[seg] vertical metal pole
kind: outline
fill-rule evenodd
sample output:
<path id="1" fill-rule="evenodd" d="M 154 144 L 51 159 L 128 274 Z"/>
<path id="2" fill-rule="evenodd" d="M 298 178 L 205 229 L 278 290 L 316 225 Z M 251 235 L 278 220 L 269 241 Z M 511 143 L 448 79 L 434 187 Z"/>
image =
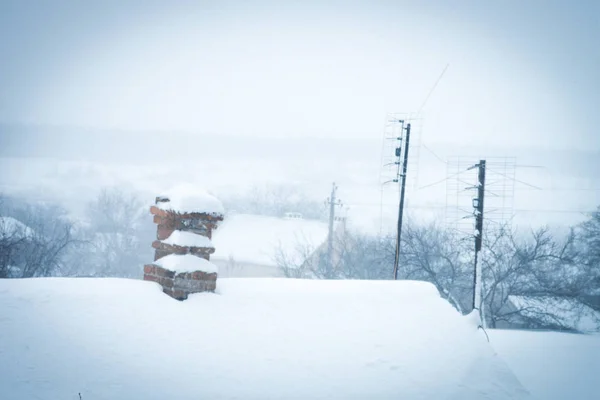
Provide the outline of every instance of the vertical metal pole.
<path id="1" fill-rule="evenodd" d="M 481 303 L 481 284 L 482 276 L 481 267 L 478 262 L 479 256 L 482 246 L 483 222 L 484 202 L 485 186 L 486 164 L 486 160 L 480 160 L 478 167 L 479 167 L 478 174 L 478 183 L 477 188 L 478 192 L 476 212 L 475 237 L 474 279 L 473 308 L 479 310 Z"/>
<path id="2" fill-rule="evenodd" d="M 402 178 L 400 198 L 399 206 L 398 221 L 397 230 L 396 249 L 394 265 L 394 280 L 397 280 L 398 276 L 399 260 L 401 241 L 401 236 L 403 217 L 403 213 L 405 193 L 406 178 L 407 170 L 408 156 L 410 136 L 411 125 L 412 124 L 408 123 L 406 129 L 406 139 L 404 145 L 404 157 L 402 171 Z"/>
<path id="3" fill-rule="evenodd" d="M 327 279 L 331 278 L 332 267 L 333 261 L 332 262 L 333 252 L 333 237 L 334 223 L 334 219 L 336 200 L 336 186 L 334 182 L 332 185 L 332 190 L 329 204 L 330 204 L 329 220 L 328 241 L 327 263 L 326 276 Z"/>

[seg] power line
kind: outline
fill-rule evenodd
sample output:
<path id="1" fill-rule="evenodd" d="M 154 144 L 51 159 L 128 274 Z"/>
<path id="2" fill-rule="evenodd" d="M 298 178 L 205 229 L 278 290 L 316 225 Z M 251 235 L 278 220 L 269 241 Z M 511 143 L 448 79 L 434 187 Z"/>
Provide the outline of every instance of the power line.
<path id="1" fill-rule="evenodd" d="M 427 95 L 425 99 L 422 103 L 417 113 L 415 118 L 419 117 L 421 112 L 429 99 L 437 87 L 439 83 L 443 77 L 449 66 L 449 63 L 446 65 L 436 81 Z"/>
<path id="2" fill-rule="evenodd" d="M 441 162 L 445 164 L 447 164 L 447 161 L 445 161 L 438 155 L 432 150 L 427 146 L 425 144 L 421 143 L 422 147 L 423 147 L 427 150 L 437 159 Z"/>
<path id="3" fill-rule="evenodd" d="M 543 188 L 540 190 L 547 191 L 551 191 L 549 192 L 556 191 L 591 191 L 596 192 L 600 191 L 600 188 Z M 535 190 L 537 191 L 541 189 L 536 187 L 530 189 L 526 188 L 519 188 L 518 190 L 522 191 Z"/>
<path id="4" fill-rule="evenodd" d="M 521 208 L 512 210 L 515 212 L 540 213 L 573 213 L 584 214 L 596 212 L 598 210 L 584 210 L 562 209 L 532 209 Z M 437 210 L 446 208 L 446 205 L 440 204 L 432 204 L 428 205 L 406 205 L 405 207 L 408 209 L 414 209 Z M 379 206 L 381 203 L 362 202 L 357 203 L 348 203 L 347 206 Z M 397 207 L 397 204 L 393 203 L 383 203 L 384 206 L 389 207 Z"/>
<path id="5" fill-rule="evenodd" d="M 507 175 L 497 171 L 488 169 L 488 171 L 498 174 L 506 178 L 515 182 L 517 182 L 533 188 L 539 190 L 543 190 L 542 188 L 534 185 L 517 179 L 513 177 L 511 177 Z"/>
<path id="6" fill-rule="evenodd" d="M 545 191 L 585 191 L 600 192 L 600 188 L 582 188 L 574 187 L 570 188 L 564 187 L 550 187 L 546 188 L 542 187 L 541 188 L 534 185 L 534 187 L 528 188 L 517 188 L 514 190 L 523 191 L 533 190 L 538 191 L 540 190 Z M 377 182 L 367 183 L 342 181 L 339 183 L 350 187 L 354 186 L 359 187 L 367 187 L 380 188 L 381 184 Z M 448 179 L 453 177 L 458 174 L 455 174 L 436 182 L 417 188 L 419 189 L 426 188 L 435 184 L 441 183 Z M 488 171 L 495 172 L 493 171 L 488 169 Z M 518 181 L 516 182 L 523 183 Z"/>
<path id="7" fill-rule="evenodd" d="M 428 93 L 426 97 L 419 108 L 417 113 L 414 119 L 418 119 L 421 113 L 431 96 L 433 94 L 439 83 L 445 74 L 449 66 L 448 62 Z M 440 161 L 445 164 L 447 163 L 427 146 L 421 142 L 420 144 Z"/>
<path id="8" fill-rule="evenodd" d="M 420 190 L 426 188 L 431 187 L 444 182 L 466 171 L 460 171 L 456 173 L 445 178 L 427 185 L 419 187 L 418 189 Z"/>

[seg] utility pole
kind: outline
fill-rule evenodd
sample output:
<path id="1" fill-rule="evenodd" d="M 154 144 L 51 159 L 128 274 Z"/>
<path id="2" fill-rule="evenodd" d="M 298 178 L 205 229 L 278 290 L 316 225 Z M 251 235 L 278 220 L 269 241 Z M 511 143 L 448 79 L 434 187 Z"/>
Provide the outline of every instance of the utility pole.
<path id="1" fill-rule="evenodd" d="M 331 278 L 332 273 L 333 261 L 333 242 L 334 232 L 335 210 L 335 206 L 341 206 L 342 204 L 340 200 L 336 199 L 336 195 L 337 187 L 334 181 L 332 184 L 332 189 L 330 198 L 327 199 L 327 203 L 330 206 L 329 211 L 329 218 L 328 241 L 327 261 L 326 270 L 326 278 Z"/>
<path id="2" fill-rule="evenodd" d="M 405 195 L 406 176 L 407 172 L 408 156 L 410 136 L 411 125 L 409 122 L 405 128 L 406 134 L 404 144 L 404 151 L 402 151 L 402 141 L 397 149 L 396 147 L 396 155 L 398 158 L 398 168 L 400 164 L 400 158 L 403 152 L 402 173 L 397 175 L 395 182 L 399 181 L 400 177 L 402 178 L 401 185 L 399 205 L 397 229 L 396 247 L 393 274 L 396 281 L 398 277 L 399 262 L 399 258 L 401 246 L 401 235 L 403 218 L 403 214 Z M 405 121 L 400 121 L 403 125 Z M 397 139 L 401 141 L 401 137 Z"/>
<path id="3" fill-rule="evenodd" d="M 480 311 L 481 299 L 481 294 L 482 290 L 481 286 L 482 276 L 481 266 L 478 262 L 479 256 L 482 246 L 483 221 L 485 185 L 486 167 L 486 160 L 480 160 L 479 164 L 475 165 L 478 169 L 477 198 L 473 200 L 473 206 L 475 209 L 475 241 L 474 274 L 474 281 L 473 286 L 474 290 L 473 297 L 473 308 Z"/>

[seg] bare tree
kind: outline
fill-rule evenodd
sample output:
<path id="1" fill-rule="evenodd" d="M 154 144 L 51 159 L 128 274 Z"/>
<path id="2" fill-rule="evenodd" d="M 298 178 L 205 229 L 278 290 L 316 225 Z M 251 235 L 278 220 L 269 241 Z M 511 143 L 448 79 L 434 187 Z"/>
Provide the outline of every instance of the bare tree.
<path id="1" fill-rule="evenodd" d="M 393 251 L 394 241 L 391 237 L 382 237 L 363 235 L 357 233 L 347 232 L 342 236 L 338 237 L 334 244 L 334 248 L 338 253 L 334 267 L 337 277 L 344 279 L 363 279 L 374 280 L 389 279 L 391 272 L 390 266 L 393 265 L 394 255 Z"/>
<path id="2" fill-rule="evenodd" d="M 325 209 L 324 205 L 308 198 L 300 187 L 294 185 L 278 184 L 270 184 L 261 186 L 254 185 L 248 192 L 241 195 L 232 195 L 222 197 L 223 202 L 227 209 L 243 213 L 283 217 L 286 212 L 297 212 L 302 214 L 304 218 L 313 219 L 323 219 L 325 215 Z"/>
<path id="3" fill-rule="evenodd" d="M 328 264 L 330 261 L 327 255 L 327 250 L 324 243 L 315 243 L 301 233 L 296 236 L 294 248 L 284 247 L 281 242 L 276 247 L 274 255 L 274 261 L 284 276 L 292 278 L 317 279 L 329 279 L 334 277 Z"/>
<path id="4" fill-rule="evenodd" d="M 143 263 L 151 259 L 152 255 L 150 244 L 156 231 L 141 200 L 133 194 L 129 194 L 117 188 L 103 188 L 95 200 L 89 203 L 86 214 L 87 219 L 85 227 L 80 233 L 88 245 L 79 248 L 72 263 L 71 274 L 89 276 L 140 277 Z"/>
<path id="5" fill-rule="evenodd" d="M 452 230 L 442 228 L 435 223 L 423 226 L 419 226 L 413 223 L 407 223 L 403 233 L 401 260 L 401 274 L 402 278 L 428 281 L 434 284 L 442 296 L 446 297 L 451 304 L 461 313 L 469 309 L 469 299 L 472 292 L 472 283 L 470 263 L 471 259 L 464 240 Z"/>
<path id="6" fill-rule="evenodd" d="M 330 257 L 327 253 L 327 247 L 324 243 L 316 247 L 303 237 L 299 237 L 293 250 L 285 249 L 280 245 L 275 251 L 275 261 L 285 277 L 320 279 L 386 279 L 389 274 L 384 248 L 390 244 L 389 240 L 381 240 L 376 237 L 361 235 L 339 229 L 334 237 L 333 244 L 333 253 Z"/>
<path id="7" fill-rule="evenodd" d="M 19 274 L 20 274 L 20 269 L 18 269 L 16 260 L 26 247 L 27 237 L 27 228 L 18 221 L 10 217 L 0 217 L 0 278 L 9 278 Z"/>
<path id="8" fill-rule="evenodd" d="M 124 234 L 132 234 L 138 229 L 142 222 L 143 217 L 147 214 L 143 203 L 136 195 L 129 194 L 118 188 L 103 188 L 98 195 L 96 199 L 88 204 L 86 214 L 89 224 L 94 227 L 95 232 L 118 232 Z"/>
<path id="9" fill-rule="evenodd" d="M 591 326 L 595 322 L 600 327 L 600 314 L 590 309 L 595 294 L 600 295 L 598 279 L 597 236 L 600 231 L 600 214 L 595 214 L 592 219 L 579 227 L 579 234 L 574 230 L 564 237 L 554 237 L 548 228 L 541 228 L 522 235 L 508 226 L 495 225 L 485 230 L 481 258 L 483 277 L 482 309 L 487 326 L 494 328 L 502 325 L 552 329 L 574 329 L 583 319 Z M 462 314 L 471 312 L 473 293 L 473 238 L 435 224 L 419 225 L 409 222 L 404 228 L 400 264 L 400 279 L 422 280 L 433 283 L 440 293 Z M 393 236 L 378 238 L 347 232 L 342 236 L 336 237 L 334 244 L 335 255 L 330 276 L 326 275 L 328 261 L 324 248 L 315 248 L 299 242 L 293 256 L 286 255 L 280 248 L 277 262 L 285 276 L 298 278 L 335 279 L 390 279 L 395 249 Z"/>
<path id="10" fill-rule="evenodd" d="M 586 263 L 596 268 L 600 268 L 600 206 L 596 211 L 590 214 L 589 219 L 578 226 L 579 239 L 583 248 Z"/>
<path id="11" fill-rule="evenodd" d="M 485 316 L 490 327 L 497 327 L 500 322 L 512 324 L 517 323 L 532 328 L 569 329 L 587 310 L 582 301 L 586 292 L 589 276 L 579 265 L 579 255 L 575 247 L 575 236 L 573 232 L 561 240 L 554 239 L 548 228 L 539 228 L 523 238 L 505 226 L 487 231 L 482 257 L 483 269 Z"/>
<path id="12" fill-rule="evenodd" d="M 9 277 L 22 278 L 38 276 L 48 276 L 61 275 L 65 268 L 65 257 L 77 242 L 73 237 L 73 224 L 66 217 L 66 213 L 61 208 L 54 205 L 37 204 L 33 205 L 27 204 L 22 200 L 11 199 L 10 205 L 5 201 L 0 202 L 0 277 Z"/>
<path id="13" fill-rule="evenodd" d="M 274 261 L 284 276 L 288 278 L 298 278 L 307 279 L 320 278 L 321 276 L 319 272 L 321 268 L 317 264 L 321 261 L 312 259 L 316 248 L 305 242 L 297 242 L 293 251 L 285 249 L 280 243 L 275 250 Z"/>
<path id="14" fill-rule="evenodd" d="M 593 212 L 585 222 L 576 227 L 575 234 L 576 243 L 579 253 L 579 264 L 583 275 L 587 277 L 585 292 L 583 301 L 590 306 L 600 311 L 600 206 L 597 211 Z"/>

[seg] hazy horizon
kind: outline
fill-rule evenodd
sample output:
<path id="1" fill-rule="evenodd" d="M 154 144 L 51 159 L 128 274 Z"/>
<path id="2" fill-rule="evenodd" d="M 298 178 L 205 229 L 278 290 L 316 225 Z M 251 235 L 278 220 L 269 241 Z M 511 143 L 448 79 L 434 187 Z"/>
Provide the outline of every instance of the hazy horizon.
<path id="1" fill-rule="evenodd" d="M 386 213 L 386 220 L 395 220 L 397 189 L 387 184 L 381 195 L 384 129 L 388 113 L 416 114 L 409 166 L 408 209 L 441 212 L 448 200 L 449 157 L 515 157 L 514 206 L 522 223 L 575 223 L 600 203 L 600 140 L 597 135 L 600 74 L 598 3 L 547 1 L 489 3 L 471 2 L 301 2 L 153 2 L 133 0 L 96 3 L 71 1 L 37 2 L 33 8 L 21 1 L 4 1 L 0 6 L 0 54 L 4 54 L 0 77 L 0 165 L 3 171 L 0 191 L 26 193 L 71 202 L 91 196 L 102 186 L 121 185 L 148 193 L 173 181 L 184 179 L 220 192 L 241 192 L 253 185 L 288 183 L 297 186 L 312 198 L 326 198 L 332 181 L 339 183 L 341 195 L 367 227 Z"/>

